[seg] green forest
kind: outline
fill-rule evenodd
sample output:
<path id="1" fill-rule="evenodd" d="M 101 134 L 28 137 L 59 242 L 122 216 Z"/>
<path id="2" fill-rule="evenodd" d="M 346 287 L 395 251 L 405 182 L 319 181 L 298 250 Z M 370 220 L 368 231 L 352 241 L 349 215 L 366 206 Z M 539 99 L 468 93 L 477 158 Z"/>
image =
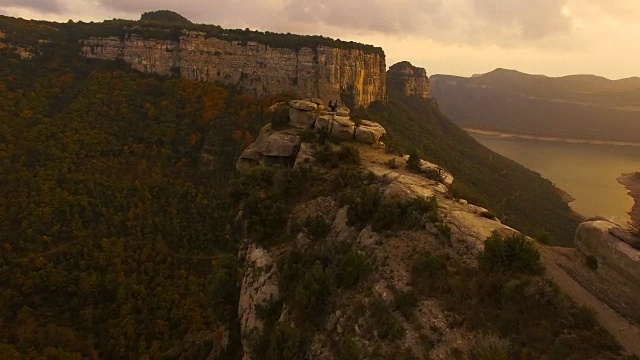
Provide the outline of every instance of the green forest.
<path id="1" fill-rule="evenodd" d="M 97 351 L 104 358 L 155 358 L 181 348 L 186 335 L 202 339 L 202 351 L 206 355 L 216 339 L 217 329 L 230 329 L 236 337 L 237 271 L 236 256 L 238 245 L 231 225 L 237 209 L 226 194 L 235 159 L 263 123 L 264 112 L 276 99 L 253 99 L 214 85 L 178 79 L 164 79 L 135 73 L 115 63 L 85 62 L 62 49 L 22 62 L 13 53 L 0 55 L 0 277 L 0 351 L 4 358 L 33 358 L 64 359 L 87 358 Z M 207 171 L 199 171 L 199 157 L 206 142 L 214 145 L 207 148 L 210 159 Z"/>

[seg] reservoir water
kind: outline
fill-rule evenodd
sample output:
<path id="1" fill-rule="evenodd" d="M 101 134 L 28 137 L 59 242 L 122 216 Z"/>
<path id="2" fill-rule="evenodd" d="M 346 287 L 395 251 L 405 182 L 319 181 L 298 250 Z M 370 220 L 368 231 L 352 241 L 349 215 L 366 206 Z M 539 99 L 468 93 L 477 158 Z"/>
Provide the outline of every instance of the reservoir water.
<path id="1" fill-rule="evenodd" d="M 640 171 L 640 146 L 631 146 L 561 142 L 524 139 L 471 133 L 475 139 L 490 149 L 523 165 L 528 168 L 537 172 L 576 199 L 570 205 L 577 212 L 587 217 L 598 215 L 618 216 L 630 219 L 628 213 L 633 205 L 633 199 L 629 196 L 625 187 L 617 182 L 617 178 L 622 174 L 636 171 Z"/>

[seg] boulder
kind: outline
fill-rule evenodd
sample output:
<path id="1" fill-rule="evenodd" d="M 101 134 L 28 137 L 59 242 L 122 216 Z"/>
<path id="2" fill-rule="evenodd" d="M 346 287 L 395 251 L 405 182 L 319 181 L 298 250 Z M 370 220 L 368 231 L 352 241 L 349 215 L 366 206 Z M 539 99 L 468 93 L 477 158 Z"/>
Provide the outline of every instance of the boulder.
<path id="1" fill-rule="evenodd" d="M 312 127 L 316 119 L 316 114 L 313 112 L 300 110 L 296 108 L 291 108 L 289 111 L 289 116 L 290 120 L 289 125 L 296 128 L 306 129 Z"/>
<path id="2" fill-rule="evenodd" d="M 334 119 L 331 131 L 331 137 L 340 140 L 353 140 L 355 127 L 354 123 L 346 118 L 342 118 L 348 120 L 344 121 L 346 120 L 339 121 L 337 115 Z"/>
<path id="3" fill-rule="evenodd" d="M 292 100 L 288 102 L 288 105 L 296 109 L 306 111 L 314 111 L 317 109 L 318 105 L 312 102 L 303 100 Z"/>
<path id="4" fill-rule="evenodd" d="M 452 174 L 447 171 L 443 168 L 437 165 L 424 160 L 420 160 L 419 168 L 421 172 L 426 174 L 430 174 L 436 171 L 440 177 L 442 181 L 441 181 L 444 185 L 449 186 L 453 184 L 454 178 Z M 410 155 L 406 155 L 402 157 L 407 161 L 408 161 Z"/>
<path id="5" fill-rule="evenodd" d="M 245 173 L 255 166 L 271 166 L 277 164 L 290 165 L 294 162 L 301 143 L 300 137 L 293 131 L 272 131 L 271 124 L 267 124 L 262 128 L 258 137 L 255 142 L 245 149 L 236 163 L 236 168 L 240 173 Z"/>
<path id="6" fill-rule="evenodd" d="M 333 120 L 341 125 L 346 126 L 355 126 L 355 122 L 351 121 L 349 117 L 347 117 L 335 115 L 333 118 Z"/>
<path id="7" fill-rule="evenodd" d="M 347 117 L 350 115 L 350 111 L 348 108 L 344 107 L 339 107 L 336 111 L 336 115 L 339 116 Z"/>
<path id="8" fill-rule="evenodd" d="M 355 131 L 355 137 L 356 141 L 366 144 L 375 144 L 379 143 L 381 138 L 386 134 L 386 130 L 382 126 L 377 123 L 365 120 L 361 120 L 361 125 Z"/>
<path id="9" fill-rule="evenodd" d="M 333 121 L 333 115 L 322 115 L 317 117 L 315 124 L 315 128 L 318 130 L 326 129 L 329 133 L 331 132 Z"/>
<path id="10" fill-rule="evenodd" d="M 325 104 L 323 100 L 319 98 L 308 98 L 310 99 L 306 99 L 306 101 L 313 103 L 319 106 L 324 106 Z"/>
<path id="11" fill-rule="evenodd" d="M 595 257 L 601 262 L 605 263 L 620 272 L 629 275 L 640 283 L 640 250 L 635 249 L 629 244 L 621 239 L 627 237 L 619 234 L 627 232 L 615 223 L 603 220 L 582 222 L 578 227 L 575 234 L 574 243 L 577 249 L 587 256 L 591 255 Z"/>
<path id="12" fill-rule="evenodd" d="M 279 102 L 269 107 L 269 111 L 272 112 L 276 112 L 282 108 L 289 108 L 289 107 L 286 103 L 282 102 Z"/>
<path id="13" fill-rule="evenodd" d="M 308 143 L 302 143 L 296 157 L 293 167 L 297 168 L 301 166 L 311 164 L 315 160 L 313 147 Z"/>

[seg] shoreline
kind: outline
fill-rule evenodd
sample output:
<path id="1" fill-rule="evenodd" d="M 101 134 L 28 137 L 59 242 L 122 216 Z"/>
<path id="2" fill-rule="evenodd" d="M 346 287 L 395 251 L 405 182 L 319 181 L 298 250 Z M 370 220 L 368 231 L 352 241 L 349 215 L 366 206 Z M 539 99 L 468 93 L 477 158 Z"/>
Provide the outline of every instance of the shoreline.
<path id="1" fill-rule="evenodd" d="M 623 146 L 629 146 L 640 147 L 640 143 L 634 142 L 613 141 L 580 139 L 568 138 L 550 137 L 527 135 L 512 133 L 508 133 L 470 128 L 463 127 L 463 130 L 471 134 L 484 135 L 507 139 L 511 138 L 516 139 L 534 140 L 552 142 L 560 142 L 576 144 L 610 145 Z"/>
<path id="2" fill-rule="evenodd" d="M 639 223 L 640 223 L 640 172 L 635 172 L 633 173 L 629 173 L 623 174 L 617 178 L 618 183 L 622 184 L 627 189 L 629 196 L 631 196 L 634 201 L 634 204 L 632 208 L 629 212 L 631 219 Z"/>

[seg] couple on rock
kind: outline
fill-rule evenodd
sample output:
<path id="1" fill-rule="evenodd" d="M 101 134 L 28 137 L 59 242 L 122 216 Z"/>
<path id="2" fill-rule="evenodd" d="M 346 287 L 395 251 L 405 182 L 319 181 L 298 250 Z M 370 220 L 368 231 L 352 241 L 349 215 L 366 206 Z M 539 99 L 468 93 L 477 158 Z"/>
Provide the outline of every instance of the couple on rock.
<path id="1" fill-rule="evenodd" d="M 335 103 L 332 103 L 331 99 L 328 104 L 328 108 L 330 110 L 328 111 L 335 112 L 339 106 L 339 104 L 337 100 L 336 99 Z"/>

